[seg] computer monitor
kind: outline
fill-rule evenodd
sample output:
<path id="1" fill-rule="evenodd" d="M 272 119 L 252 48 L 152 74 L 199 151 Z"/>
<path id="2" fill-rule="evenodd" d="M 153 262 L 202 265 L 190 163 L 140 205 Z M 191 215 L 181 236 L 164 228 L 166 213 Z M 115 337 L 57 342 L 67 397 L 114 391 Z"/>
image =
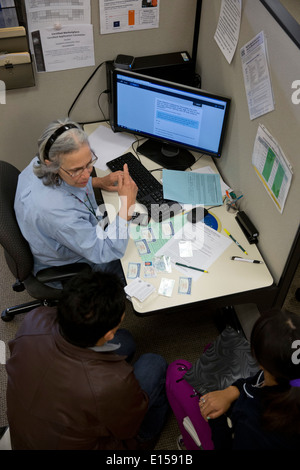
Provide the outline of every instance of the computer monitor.
<path id="1" fill-rule="evenodd" d="M 213 94 L 206 91 L 181 84 L 139 74 L 131 71 L 115 69 L 112 74 L 112 90 L 113 114 L 112 119 L 114 132 L 122 131 L 148 138 L 137 150 L 142 154 L 164 167 L 170 169 L 184 170 L 189 167 L 195 162 L 195 158 L 190 151 L 195 151 L 219 158 L 221 154 L 230 104 L 230 99 Z"/>

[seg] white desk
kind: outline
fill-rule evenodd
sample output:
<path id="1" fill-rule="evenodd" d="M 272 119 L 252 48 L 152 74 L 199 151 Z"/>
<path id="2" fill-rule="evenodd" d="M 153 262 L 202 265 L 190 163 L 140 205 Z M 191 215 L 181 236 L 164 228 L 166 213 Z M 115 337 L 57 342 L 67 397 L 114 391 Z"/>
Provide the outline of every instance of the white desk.
<path id="1" fill-rule="evenodd" d="M 230 245 L 218 259 L 210 266 L 208 274 L 203 273 L 197 281 L 193 281 L 190 295 L 177 294 L 179 278 L 189 274 L 183 274 L 178 269 L 173 267 L 172 273 L 158 272 L 157 277 L 148 279 L 143 276 L 143 262 L 132 239 L 130 239 L 125 255 L 121 261 L 125 276 L 126 276 L 129 262 L 136 262 L 141 263 L 141 269 L 140 278 L 154 285 L 156 290 L 142 303 L 134 298 L 132 299 L 134 310 L 141 316 L 146 315 L 151 312 L 163 310 L 220 298 L 265 288 L 272 286 L 273 279 L 266 265 L 232 261 L 231 256 L 247 257 L 233 241 Z M 226 228 L 243 247 L 247 251 L 249 259 L 263 260 L 256 244 L 248 244 L 245 236 L 236 221 L 234 213 L 228 213 L 224 205 L 210 210 L 210 212 L 218 218 L 221 223 L 221 233 L 225 234 L 223 229 Z M 110 220 L 117 213 L 119 205 L 118 193 L 102 192 Z M 162 277 L 174 279 L 175 283 L 172 298 L 157 294 Z M 217 169 L 211 157 L 204 156 L 192 167 L 195 169 L 209 165 L 217 173 Z M 141 162 L 150 170 L 158 168 L 157 164 L 142 156 Z M 85 129 L 88 133 L 93 131 L 97 125 L 88 125 Z M 157 171 L 153 173 L 156 178 L 161 179 L 161 172 Z M 97 174 L 101 176 L 110 172 L 97 170 Z M 135 210 L 139 210 L 138 203 Z M 128 284 L 133 280 L 128 279 Z"/>

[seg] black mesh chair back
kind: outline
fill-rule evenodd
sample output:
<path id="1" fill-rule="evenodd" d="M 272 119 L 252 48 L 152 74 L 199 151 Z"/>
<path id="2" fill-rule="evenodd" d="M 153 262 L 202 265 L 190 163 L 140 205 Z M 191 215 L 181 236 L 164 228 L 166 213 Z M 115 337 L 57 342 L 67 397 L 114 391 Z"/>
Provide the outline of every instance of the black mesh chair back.
<path id="1" fill-rule="evenodd" d="M 78 263 L 56 267 L 52 267 L 42 270 L 35 277 L 32 273 L 33 265 L 33 256 L 28 243 L 22 234 L 16 219 L 14 208 L 14 202 L 18 179 L 20 173 L 18 169 L 9 163 L 4 161 L 0 161 L 0 243 L 4 250 L 4 255 L 9 269 L 17 281 L 13 285 L 13 290 L 18 291 L 26 290 L 31 297 L 37 300 L 3 310 L 1 317 L 3 321 L 10 321 L 17 314 L 26 312 L 39 305 L 49 305 L 58 301 L 62 294 L 62 289 L 57 289 L 49 286 L 48 284 L 54 281 L 64 282 L 80 272 L 91 269 L 89 265 L 84 263 Z"/>
<path id="2" fill-rule="evenodd" d="M 0 161 L 0 242 L 4 249 L 5 258 L 9 268 L 15 278 L 23 282 L 30 274 L 33 267 L 33 257 L 29 245 L 23 236 L 19 228 L 14 211 L 14 200 L 19 174 L 19 170 L 12 165 L 4 161 Z"/>

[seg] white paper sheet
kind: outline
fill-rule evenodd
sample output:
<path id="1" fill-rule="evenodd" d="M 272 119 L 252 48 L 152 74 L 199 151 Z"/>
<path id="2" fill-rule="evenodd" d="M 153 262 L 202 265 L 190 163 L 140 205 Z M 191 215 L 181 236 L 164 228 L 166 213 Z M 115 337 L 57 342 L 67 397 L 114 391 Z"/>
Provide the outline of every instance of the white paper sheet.
<path id="1" fill-rule="evenodd" d="M 222 0 L 221 10 L 217 27 L 214 38 L 229 64 L 230 64 L 235 53 L 238 41 L 240 29 L 241 16 L 242 4 L 242 0 Z"/>
<path id="2" fill-rule="evenodd" d="M 137 299 L 141 302 L 143 302 L 148 296 L 152 294 L 155 290 L 154 286 L 152 285 L 148 282 L 144 281 L 138 277 L 137 278 L 130 282 L 124 289 L 128 297 L 134 297 Z"/>
<path id="3" fill-rule="evenodd" d="M 164 255 L 170 257 L 174 267 L 187 276 L 196 280 L 202 275 L 208 276 L 208 274 L 175 265 L 176 262 L 202 269 L 209 271 L 209 267 L 219 258 L 232 242 L 232 240 L 201 222 L 196 223 L 198 224 L 185 224 L 182 229 L 176 232 L 175 236 L 166 243 L 156 254 L 156 256 L 160 256 Z M 180 257 L 179 243 L 183 240 L 189 240 L 192 242 L 193 256 L 190 258 L 185 257 L 185 258 Z"/>
<path id="4" fill-rule="evenodd" d="M 43 55 L 46 72 L 65 70 L 95 65 L 94 54 L 93 31 L 93 26 L 89 24 L 81 25 L 63 26 L 58 29 L 51 27 L 40 29 L 41 50 Z"/>
<path id="5" fill-rule="evenodd" d="M 92 149 L 98 157 L 98 160 L 95 166 L 102 170 L 107 170 L 108 168 L 106 164 L 109 161 L 120 156 L 129 149 L 131 145 L 135 140 L 135 138 L 125 133 L 115 133 L 109 128 L 102 125 L 99 125 L 97 129 L 89 135 L 89 142 Z"/>
<path id="6" fill-rule="evenodd" d="M 55 68 L 54 57 L 56 54 L 57 63 L 61 63 L 58 50 L 55 51 L 53 46 L 48 42 L 45 29 L 50 28 L 59 31 L 64 27 L 79 25 L 91 25 L 91 11 L 90 0 L 60 0 L 55 2 L 47 0 L 25 0 L 26 12 L 29 35 L 29 40 L 30 48 L 35 57 L 36 67 L 38 72 L 46 72 L 45 67 L 42 48 L 43 46 L 47 49 L 48 71 L 57 70 L 64 70 L 63 66 Z M 76 59 L 71 61 L 77 67 L 81 67 L 85 66 L 82 60 L 82 54 Z M 60 46 L 60 51 L 63 56 L 63 60 L 70 63 L 70 61 L 64 53 L 64 48 Z M 94 45 L 92 36 L 92 54 L 94 62 Z M 44 43 L 43 45 L 41 36 L 43 35 Z M 93 65 L 94 63 L 89 64 L 88 61 L 86 65 Z M 73 67 L 64 67 L 67 68 L 75 68 Z M 87 55 L 85 50 L 85 56 Z"/>
<path id="7" fill-rule="evenodd" d="M 274 99 L 268 65 L 268 56 L 266 43 L 264 33 L 262 31 L 243 47 L 241 49 L 241 55 L 244 79 L 246 93 L 248 104 L 250 119 L 252 120 L 262 115 L 274 110 Z"/>
<path id="8" fill-rule="evenodd" d="M 91 13 L 90 0 L 61 0 L 54 2 L 47 0 L 25 0 L 28 28 L 30 32 L 47 26 L 51 27 L 60 25 L 83 24 L 91 24 Z"/>

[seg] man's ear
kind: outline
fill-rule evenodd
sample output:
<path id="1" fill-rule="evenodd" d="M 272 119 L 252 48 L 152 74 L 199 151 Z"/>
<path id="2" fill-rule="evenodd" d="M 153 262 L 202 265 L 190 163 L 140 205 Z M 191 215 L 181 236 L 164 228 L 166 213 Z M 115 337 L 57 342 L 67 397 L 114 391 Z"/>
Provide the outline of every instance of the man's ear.
<path id="1" fill-rule="evenodd" d="M 49 166 L 51 164 L 50 160 L 46 159 L 45 158 L 44 163 L 47 165 L 45 166 Z"/>

